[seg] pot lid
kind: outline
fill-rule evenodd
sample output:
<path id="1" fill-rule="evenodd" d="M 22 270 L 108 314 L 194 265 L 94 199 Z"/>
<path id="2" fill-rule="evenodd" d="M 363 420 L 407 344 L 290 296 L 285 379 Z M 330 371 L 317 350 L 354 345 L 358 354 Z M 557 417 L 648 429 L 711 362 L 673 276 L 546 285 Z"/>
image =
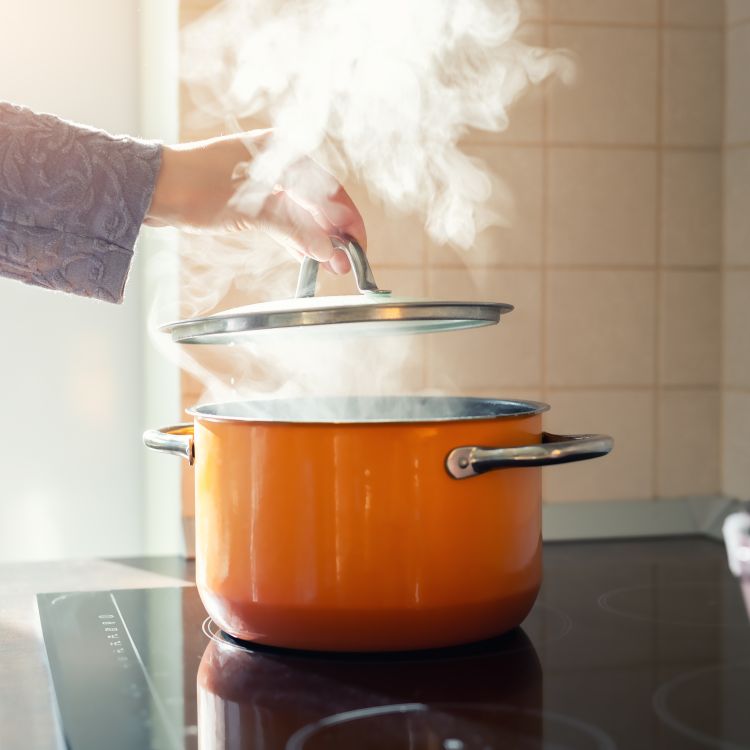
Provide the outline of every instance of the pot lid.
<path id="1" fill-rule="evenodd" d="M 359 334 L 409 334 L 453 330 L 497 324 L 502 314 L 512 311 L 514 306 L 503 303 L 467 301 L 434 301 L 396 297 L 391 291 L 378 288 L 364 250 L 350 237 L 334 237 L 331 244 L 345 252 L 349 258 L 359 294 L 314 297 L 319 263 L 308 256 L 302 261 L 295 298 L 266 302 L 231 309 L 207 316 L 166 324 L 159 329 L 170 334 L 174 342 L 201 344 L 230 344 L 240 343 L 263 332 L 283 330 L 299 330 Z"/>

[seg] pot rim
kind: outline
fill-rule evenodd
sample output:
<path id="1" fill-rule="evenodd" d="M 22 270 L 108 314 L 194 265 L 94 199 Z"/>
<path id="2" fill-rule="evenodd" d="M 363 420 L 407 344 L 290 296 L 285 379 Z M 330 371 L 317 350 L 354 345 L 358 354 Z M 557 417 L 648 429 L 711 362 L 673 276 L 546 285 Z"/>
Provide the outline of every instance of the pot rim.
<path id="1" fill-rule="evenodd" d="M 186 412 L 200 421 L 223 422 L 324 425 L 401 424 L 411 425 L 488 420 L 500 420 L 538 415 L 550 409 L 550 405 L 537 401 L 472 397 L 416 396 L 307 397 L 258 399 L 202 404 L 187 408 Z M 415 413 L 411 416 L 402 416 L 407 409 Z M 347 410 L 360 410 L 357 414 L 347 415 Z"/>

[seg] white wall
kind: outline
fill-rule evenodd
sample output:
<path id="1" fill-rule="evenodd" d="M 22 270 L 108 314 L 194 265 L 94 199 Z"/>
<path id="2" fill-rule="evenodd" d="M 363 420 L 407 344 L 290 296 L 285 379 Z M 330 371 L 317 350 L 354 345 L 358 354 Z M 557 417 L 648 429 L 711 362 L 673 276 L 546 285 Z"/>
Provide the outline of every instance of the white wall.
<path id="1" fill-rule="evenodd" d="M 144 137 L 160 139 L 167 143 L 177 141 L 179 132 L 178 77 L 178 28 L 179 0 L 140 0 L 141 77 L 140 82 L 141 118 Z M 181 554 L 184 550 L 181 517 L 180 472 L 179 461 L 165 455 L 146 452 L 144 459 L 145 495 L 145 546 L 148 554 Z M 162 311 L 156 300 L 177 302 L 178 295 L 177 237 L 173 231 L 144 227 L 139 245 L 140 268 L 142 281 L 142 329 L 175 317 L 176 307 L 169 315 Z M 152 428 L 185 420 L 180 405 L 180 383 L 178 370 L 154 345 L 149 335 L 143 341 L 144 425 Z"/>
<path id="2" fill-rule="evenodd" d="M 144 551 L 144 454 L 140 440 L 143 418 L 141 291 L 136 267 L 127 286 L 125 305 L 117 306 L 36 289 L 8 280 L 0 280 L 0 469 L 0 560 L 12 560 L 135 554 Z M 132 0 L 26 0 L 2 3 L 0 57 L 0 98 L 121 133 L 139 134 L 139 54 L 138 5 Z"/>

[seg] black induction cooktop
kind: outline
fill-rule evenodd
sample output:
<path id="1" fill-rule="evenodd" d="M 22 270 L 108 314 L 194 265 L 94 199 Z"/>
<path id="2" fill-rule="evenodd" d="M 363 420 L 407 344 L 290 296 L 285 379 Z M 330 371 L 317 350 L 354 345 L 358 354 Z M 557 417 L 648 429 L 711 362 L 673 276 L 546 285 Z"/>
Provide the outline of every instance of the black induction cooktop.
<path id="1" fill-rule="evenodd" d="M 225 637 L 206 616 L 194 587 L 39 595 L 39 610 L 65 738 L 70 750 L 275 749 L 419 750 L 646 749 L 750 748 L 750 622 L 737 581 L 730 576 L 721 544 L 697 537 L 666 540 L 554 544 L 545 546 L 545 582 L 537 603 L 522 627 L 500 638 L 455 649 L 387 655 L 329 655 L 250 646 Z"/>

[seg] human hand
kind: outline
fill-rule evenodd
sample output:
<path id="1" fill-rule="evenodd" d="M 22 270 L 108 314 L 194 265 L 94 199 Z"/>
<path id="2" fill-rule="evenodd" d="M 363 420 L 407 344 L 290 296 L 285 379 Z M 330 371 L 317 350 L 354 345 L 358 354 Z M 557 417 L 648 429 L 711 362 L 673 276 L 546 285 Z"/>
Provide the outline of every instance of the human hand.
<path id="1" fill-rule="evenodd" d="M 334 273 L 346 273 L 351 266 L 344 252 L 333 248 L 330 241 L 332 235 L 350 235 L 366 249 L 366 233 L 362 217 L 343 187 L 325 170 L 310 158 L 303 158 L 287 169 L 279 182 L 270 189 L 255 184 L 249 175 L 253 157 L 261 152 L 272 135 L 272 131 L 253 131 L 208 140 L 163 147 L 161 167 L 145 223 L 152 226 L 173 226 L 186 231 L 221 234 L 257 229 L 265 231 L 298 256 L 312 256 Z"/>

